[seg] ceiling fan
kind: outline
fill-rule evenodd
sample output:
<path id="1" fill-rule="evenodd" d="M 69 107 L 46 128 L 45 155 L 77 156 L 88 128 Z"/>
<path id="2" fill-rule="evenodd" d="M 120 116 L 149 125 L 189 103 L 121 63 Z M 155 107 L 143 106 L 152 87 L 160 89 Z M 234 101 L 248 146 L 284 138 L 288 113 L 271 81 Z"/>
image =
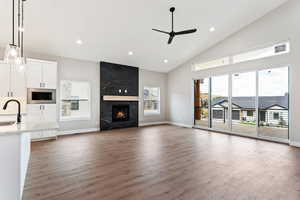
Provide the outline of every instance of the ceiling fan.
<path id="1" fill-rule="evenodd" d="M 157 29 L 151 29 L 153 30 L 161 33 L 168 34 L 169 36 L 168 44 L 171 44 L 175 36 L 180 35 L 195 33 L 198 30 L 196 29 L 191 29 L 178 32 L 175 32 L 174 29 L 174 15 L 175 7 L 171 7 L 170 10 L 170 11 L 172 15 L 172 31 L 170 32 L 164 31 Z"/>

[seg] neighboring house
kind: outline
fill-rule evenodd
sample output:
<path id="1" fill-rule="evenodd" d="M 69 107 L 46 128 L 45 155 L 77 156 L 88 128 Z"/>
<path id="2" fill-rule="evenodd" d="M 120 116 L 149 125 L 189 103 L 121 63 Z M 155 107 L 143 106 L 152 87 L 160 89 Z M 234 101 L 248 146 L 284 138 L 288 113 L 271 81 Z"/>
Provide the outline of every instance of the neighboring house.
<path id="1" fill-rule="evenodd" d="M 262 123 L 283 126 L 288 125 L 288 95 L 284 96 L 269 96 L 259 97 L 259 121 Z M 233 122 L 237 123 L 244 122 L 255 122 L 257 114 L 256 115 L 255 97 L 232 97 L 232 118 Z M 228 118 L 228 98 L 222 97 L 218 97 L 213 99 L 212 104 L 212 111 L 213 119 L 222 121 Z"/>

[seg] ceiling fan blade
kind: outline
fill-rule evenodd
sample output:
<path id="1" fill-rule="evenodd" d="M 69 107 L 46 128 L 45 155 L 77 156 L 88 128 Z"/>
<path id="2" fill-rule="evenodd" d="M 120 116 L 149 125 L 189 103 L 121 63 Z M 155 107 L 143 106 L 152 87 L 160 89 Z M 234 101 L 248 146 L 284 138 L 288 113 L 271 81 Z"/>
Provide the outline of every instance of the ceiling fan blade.
<path id="1" fill-rule="evenodd" d="M 174 36 L 170 36 L 168 42 L 168 44 L 171 44 L 173 40 Z"/>
<path id="2" fill-rule="evenodd" d="M 183 31 L 177 32 L 175 32 L 175 35 L 179 35 L 188 34 L 194 33 L 198 30 L 196 29 L 192 29 Z"/>
<path id="3" fill-rule="evenodd" d="M 161 32 L 162 33 L 169 34 L 169 32 L 164 31 L 156 29 L 151 29 L 154 31 Z"/>

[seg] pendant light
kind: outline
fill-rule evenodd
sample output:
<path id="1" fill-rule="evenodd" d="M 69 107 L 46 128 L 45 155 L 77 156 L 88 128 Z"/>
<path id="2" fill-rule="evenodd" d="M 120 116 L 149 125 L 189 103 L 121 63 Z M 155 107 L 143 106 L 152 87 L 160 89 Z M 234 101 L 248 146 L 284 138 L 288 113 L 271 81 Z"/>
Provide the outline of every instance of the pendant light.
<path id="1" fill-rule="evenodd" d="M 15 43 L 15 34 L 14 36 L 15 28 L 15 0 L 12 0 L 12 43 L 7 45 L 5 50 L 4 57 L 4 61 L 9 64 L 14 64 L 19 56 L 20 56 L 20 49 Z"/>
<path id="2" fill-rule="evenodd" d="M 24 3 L 26 0 L 18 0 L 19 2 L 18 4 L 19 8 L 21 7 L 21 21 L 19 21 L 18 26 L 18 45 L 20 49 L 20 55 L 16 60 L 16 64 L 19 65 L 19 69 L 22 70 L 25 68 L 26 62 L 26 57 L 24 55 Z M 20 14 L 17 15 L 20 17 Z M 20 4 L 20 1 L 21 1 L 21 5 Z"/>

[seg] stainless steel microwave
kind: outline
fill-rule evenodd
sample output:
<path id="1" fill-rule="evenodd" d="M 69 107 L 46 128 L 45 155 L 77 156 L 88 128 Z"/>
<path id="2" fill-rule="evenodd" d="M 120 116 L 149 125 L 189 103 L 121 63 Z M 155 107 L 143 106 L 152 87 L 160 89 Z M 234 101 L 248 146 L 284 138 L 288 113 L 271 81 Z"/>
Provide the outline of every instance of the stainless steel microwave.
<path id="1" fill-rule="evenodd" d="M 56 104 L 56 90 L 54 89 L 38 89 L 31 88 L 27 89 L 27 103 L 30 104 Z"/>

